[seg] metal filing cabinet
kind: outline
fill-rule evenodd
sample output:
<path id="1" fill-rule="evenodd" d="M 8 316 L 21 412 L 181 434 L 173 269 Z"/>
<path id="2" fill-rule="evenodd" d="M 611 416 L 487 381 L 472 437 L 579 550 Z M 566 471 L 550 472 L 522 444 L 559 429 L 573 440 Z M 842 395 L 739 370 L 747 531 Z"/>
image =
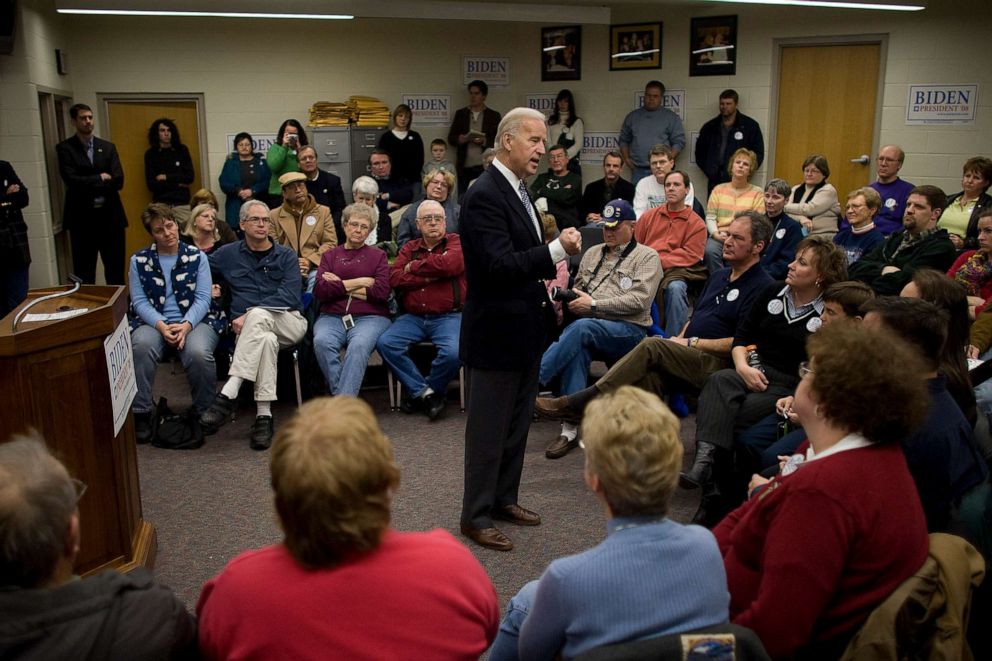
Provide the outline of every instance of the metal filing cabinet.
<path id="1" fill-rule="evenodd" d="M 351 170 L 353 178 L 363 175 L 370 175 L 368 161 L 372 152 L 376 147 L 381 136 L 387 131 L 389 127 L 351 127 Z"/>
<path id="2" fill-rule="evenodd" d="M 349 127 L 322 127 L 312 129 L 312 143 L 317 151 L 318 161 L 318 167 L 338 176 L 342 182 L 342 187 L 345 191 L 349 191 L 353 180 L 352 169 L 351 133 Z M 346 198 L 350 199 L 350 195 L 346 194 Z"/>

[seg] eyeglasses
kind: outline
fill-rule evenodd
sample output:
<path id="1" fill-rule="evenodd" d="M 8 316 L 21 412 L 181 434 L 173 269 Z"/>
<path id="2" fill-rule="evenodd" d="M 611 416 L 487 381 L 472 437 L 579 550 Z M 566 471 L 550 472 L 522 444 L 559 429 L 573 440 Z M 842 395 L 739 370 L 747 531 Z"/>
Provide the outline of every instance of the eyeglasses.
<path id="1" fill-rule="evenodd" d="M 898 159 L 888 157 L 880 156 L 875 160 L 880 163 L 893 163 L 898 162 Z"/>
<path id="2" fill-rule="evenodd" d="M 243 221 L 247 224 L 265 224 L 269 222 L 269 218 L 267 217 L 252 216 L 247 218 Z"/>
<path id="3" fill-rule="evenodd" d="M 810 361 L 804 361 L 799 364 L 798 370 L 798 374 L 801 380 L 807 376 L 807 375 L 814 374 L 814 370 L 810 366 Z"/>
<path id="4" fill-rule="evenodd" d="M 351 222 L 346 223 L 346 227 L 353 229 L 359 229 L 365 231 L 370 231 L 371 227 L 367 225 L 361 223 Z"/>
<path id="5" fill-rule="evenodd" d="M 443 224 L 445 221 L 445 216 L 440 214 L 431 215 L 419 216 L 417 219 L 418 222 L 422 222 L 426 224 L 436 224 L 438 223 Z"/>
<path id="6" fill-rule="evenodd" d="M 73 477 L 71 480 L 76 493 L 76 503 L 78 503 L 86 492 L 87 490 L 87 485 L 83 482 Z"/>

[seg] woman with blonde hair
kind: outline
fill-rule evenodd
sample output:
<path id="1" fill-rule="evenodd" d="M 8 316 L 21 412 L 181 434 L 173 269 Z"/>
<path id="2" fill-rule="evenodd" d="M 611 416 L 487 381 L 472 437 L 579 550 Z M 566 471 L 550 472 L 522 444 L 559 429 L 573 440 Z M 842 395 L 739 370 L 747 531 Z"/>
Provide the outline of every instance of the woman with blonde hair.
<path id="1" fill-rule="evenodd" d="M 582 422 L 586 456 L 585 481 L 603 506 L 607 520 L 608 537 L 597 546 L 577 555 L 554 560 L 539 580 L 530 582 L 511 600 L 489 655 L 490 660 L 575 658 L 596 647 L 717 625 L 727 621 L 728 594 L 721 559 L 712 534 L 699 527 L 680 524 L 667 517 L 670 499 L 676 486 L 683 455 L 678 419 L 655 395 L 629 385 L 591 401 Z"/>
<path id="2" fill-rule="evenodd" d="M 732 181 L 717 185 L 710 194 L 708 199 L 705 219 L 709 236 L 705 249 L 704 262 L 711 274 L 723 267 L 723 244 L 727 234 L 727 229 L 737 213 L 748 210 L 752 210 L 765 213 L 764 190 L 750 182 L 758 165 L 757 153 L 743 147 L 734 152 L 729 161 L 727 169 Z"/>

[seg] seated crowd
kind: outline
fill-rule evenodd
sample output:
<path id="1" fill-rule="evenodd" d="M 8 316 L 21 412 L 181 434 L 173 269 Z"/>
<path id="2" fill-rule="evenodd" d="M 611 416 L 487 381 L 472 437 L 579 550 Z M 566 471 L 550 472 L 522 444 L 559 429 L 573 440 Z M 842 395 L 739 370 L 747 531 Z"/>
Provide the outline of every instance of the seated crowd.
<path id="1" fill-rule="evenodd" d="M 992 161 L 977 157 L 964 163 L 963 191 L 950 197 L 933 185 L 892 186 L 906 155 L 891 144 L 878 151 L 878 181 L 848 193 L 843 215 L 824 155 L 805 158 L 800 184 L 773 178 L 763 189 L 751 183 L 761 157 L 746 147 L 734 151 L 705 202 L 666 144 L 645 154 L 651 170 L 635 186 L 620 177 L 621 154 L 605 154 L 602 178 L 582 189 L 564 146 L 550 147 L 549 170 L 530 184 L 550 242 L 564 228 L 589 227 L 591 240 L 570 273 L 563 265 L 548 288 L 560 325 L 540 361 L 538 416 L 562 422 L 545 455 L 554 460 L 584 446 L 586 483 L 605 508 L 607 539 L 579 555 L 557 560 L 510 601 L 502 621 L 493 584 L 472 554 L 446 532 L 400 533 L 389 527 L 391 500 L 401 474 L 370 407 L 358 398 L 370 356 L 376 350 L 406 390 L 401 409 L 437 420 L 459 367 L 458 340 L 466 281 L 454 194 L 461 186 L 441 144 L 430 144 L 432 160 L 393 170 L 390 151 L 374 150 L 368 176 L 352 182 L 353 203 L 346 206 L 340 180 L 320 171 L 302 125 L 288 119 L 265 161 L 252 154 L 250 135 L 237 134 L 232 162 L 221 178 L 228 218 L 220 221 L 216 198 L 194 206 L 184 223 L 169 204 L 151 203 L 141 217 L 153 243 L 130 258 L 131 322 L 138 390 L 133 406 L 139 443 L 151 439 L 155 368 L 167 352 L 176 352 L 189 380 L 194 410 L 208 435 L 232 419 L 244 381 L 253 382 L 256 412 L 249 447 L 271 451 L 272 487 L 284 541 L 240 556 L 202 588 L 195 622 L 169 592 L 140 573 L 70 580 L 79 534 L 77 485 L 37 438 L 0 444 L 0 612 L 12 614 L 0 627 L 0 652 L 58 657 L 61 644 L 137 657 L 193 653 L 196 627 L 204 658 L 305 658 L 318 648 L 348 657 L 476 658 L 488 648 L 491 659 L 570 659 L 603 646 L 734 624 L 751 629 L 773 658 L 839 658 L 864 635 L 869 616 L 936 554 L 933 532 L 958 535 L 992 558 L 992 498 L 988 459 L 975 435 L 992 411 L 992 388 L 973 390 L 964 356 L 992 358 L 992 214 L 987 203 Z M 330 398 L 315 398 L 277 430 L 272 416 L 278 353 L 309 336 Z M 666 517 L 675 488 L 701 489 L 701 504 L 690 525 Z M 686 471 L 676 414 L 688 398 L 697 410 L 694 458 Z M 992 613 L 988 581 L 976 591 L 969 643 L 987 651 L 974 623 Z M 214 353 L 221 344 L 231 347 L 231 365 L 218 392 Z M 427 341 L 437 350 L 425 375 L 410 349 Z M 63 604 L 65 618 L 44 621 L 34 611 L 46 602 Z M 102 609 L 68 614 L 93 593 L 106 594 Z M 412 113 L 402 105 L 393 117 L 405 141 Z M 591 362 L 605 361 L 607 372 L 588 386 Z M 947 639 L 967 651 L 961 627 Z"/>

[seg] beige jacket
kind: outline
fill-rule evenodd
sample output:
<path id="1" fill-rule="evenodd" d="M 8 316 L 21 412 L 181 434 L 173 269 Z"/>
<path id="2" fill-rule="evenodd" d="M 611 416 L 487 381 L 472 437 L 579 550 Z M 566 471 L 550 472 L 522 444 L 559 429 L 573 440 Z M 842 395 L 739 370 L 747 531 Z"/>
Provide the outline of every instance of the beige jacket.
<path id="1" fill-rule="evenodd" d="M 317 204 L 313 196 L 309 195 L 302 212 L 296 215 L 287 203 L 270 211 L 270 221 L 269 234 L 276 243 L 286 246 L 295 251 L 299 257 L 307 259 L 315 269 L 319 266 L 321 255 L 332 248 L 337 244 L 336 233 L 331 212 L 328 207 Z"/>

